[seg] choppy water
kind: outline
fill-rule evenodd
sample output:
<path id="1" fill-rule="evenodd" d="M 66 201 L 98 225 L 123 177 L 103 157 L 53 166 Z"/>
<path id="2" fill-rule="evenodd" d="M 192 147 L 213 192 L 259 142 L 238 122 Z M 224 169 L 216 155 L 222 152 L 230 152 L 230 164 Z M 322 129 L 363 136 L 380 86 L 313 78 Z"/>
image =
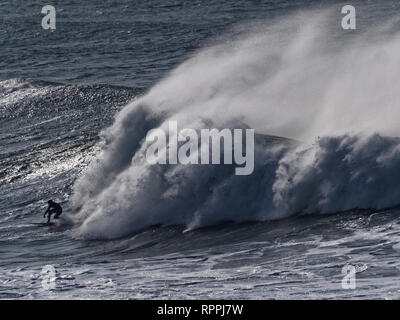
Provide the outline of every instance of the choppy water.
<path id="1" fill-rule="evenodd" d="M 34 1 L 11 1 L 0 4 L 0 235 L 0 298 L 218 298 L 262 299 L 267 298 L 297 299 L 314 298 L 399 298 L 400 202 L 400 146 L 396 129 L 398 111 L 399 41 L 397 23 L 382 28 L 400 9 L 397 1 L 356 1 L 359 34 L 377 26 L 376 34 L 341 36 L 340 21 L 334 17 L 344 3 L 333 1 L 275 1 L 113 1 L 103 4 L 75 1 L 54 2 L 57 12 L 57 28 L 54 32 L 41 30 L 41 3 Z M 205 124 L 198 119 L 212 119 L 217 126 L 232 123 L 231 114 L 235 121 L 239 117 L 262 133 L 288 136 L 305 142 L 301 146 L 280 149 L 259 143 L 254 174 L 246 178 L 233 177 L 231 168 L 220 167 L 132 168 L 131 159 L 140 155 L 143 139 L 147 131 L 174 117 L 197 129 Z M 53 227 L 38 227 L 49 198 L 60 201 L 64 208 L 65 221 Z M 342 269 L 347 263 L 357 268 L 356 290 L 344 290 Z M 56 272 L 55 289 L 44 289 L 42 267 L 52 265 Z M 315 34 L 306 28 L 321 25 L 321 34 Z M 314 9 L 329 11 L 321 21 Z M 347 73 L 346 61 L 351 61 L 354 73 Z M 317 112 L 313 105 L 325 105 L 324 112 Z M 292 31 L 301 30 L 299 37 L 292 37 Z M 338 112 L 327 112 L 337 104 Z M 343 112 L 338 104 L 347 101 Z M 108 144 L 101 144 L 100 132 Z M 290 108 L 296 102 L 301 110 Z"/>

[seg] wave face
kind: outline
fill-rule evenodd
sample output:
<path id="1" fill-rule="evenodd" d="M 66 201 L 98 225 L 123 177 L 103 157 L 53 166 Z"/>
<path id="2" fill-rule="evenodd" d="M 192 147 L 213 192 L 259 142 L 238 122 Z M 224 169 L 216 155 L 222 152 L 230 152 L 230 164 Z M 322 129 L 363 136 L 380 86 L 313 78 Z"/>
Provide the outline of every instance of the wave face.
<path id="1" fill-rule="evenodd" d="M 156 224 L 185 224 L 188 230 L 225 221 L 240 221 L 277 219 L 298 213 L 329 213 L 357 209 L 377 209 L 399 205 L 400 189 L 395 181 L 400 172 L 400 141 L 386 136 L 400 136 L 397 123 L 400 97 L 396 82 L 400 75 L 400 34 L 395 28 L 395 23 L 388 23 L 373 30 L 344 37 L 332 32 L 325 21 L 338 21 L 326 12 L 312 12 L 294 15 L 244 33 L 239 39 L 205 49 L 182 64 L 141 98 L 126 106 L 118 115 L 113 125 L 102 132 L 101 150 L 83 175 L 75 183 L 72 201 L 77 211 L 74 218 L 79 227 L 77 236 L 93 239 L 111 239 L 125 236 Z M 156 128 L 167 129 L 169 119 L 177 121 L 180 128 L 236 128 L 253 127 L 256 131 L 294 138 L 305 142 L 295 147 L 266 145 L 261 138 L 257 138 L 255 148 L 255 169 L 251 176 L 235 176 L 233 165 L 151 165 L 142 161 L 149 145 L 145 140 L 148 130 Z"/>

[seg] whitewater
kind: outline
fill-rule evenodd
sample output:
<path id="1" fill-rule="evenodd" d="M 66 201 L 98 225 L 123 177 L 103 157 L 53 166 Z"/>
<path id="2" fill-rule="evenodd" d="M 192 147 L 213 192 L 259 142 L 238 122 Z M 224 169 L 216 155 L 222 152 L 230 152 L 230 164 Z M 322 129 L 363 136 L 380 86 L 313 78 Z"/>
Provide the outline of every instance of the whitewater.
<path id="1" fill-rule="evenodd" d="M 400 175 L 400 141 L 390 136 L 399 136 L 397 121 L 399 92 L 395 84 L 400 72 L 397 67 L 400 50 L 400 35 L 392 22 L 355 37 L 341 46 L 334 46 L 324 21 L 328 20 L 327 13 L 314 12 L 294 15 L 249 34 L 240 35 L 239 39 L 218 45 L 199 52 L 176 69 L 147 93 L 124 108 L 117 116 L 114 124 L 102 132 L 101 150 L 75 185 L 72 201 L 78 212 L 73 218 L 79 226 L 78 235 L 91 239 L 111 239 L 126 236 L 154 225 L 184 224 L 190 230 L 227 221 L 262 221 L 287 217 L 294 214 L 315 214 L 334 213 L 356 209 L 384 209 L 397 206 L 400 202 L 400 189 L 396 187 L 396 181 Z M 149 145 L 145 135 L 152 129 L 160 128 L 168 133 L 168 121 L 175 121 L 183 128 L 255 128 L 256 132 L 288 137 L 301 141 L 297 147 L 266 146 L 260 137 L 256 143 L 254 173 L 248 177 L 236 177 L 230 165 L 153 165 L 143 160 Z"/>
<path id="2" fill-rule="evenodd" d="M 400 154 L 399 103 L 400 53 L 399 4 L 395 1 L 353 1 L 358 13 L 356 31 L 343 30 L 340 25 L 342 1 L 265 1 L 244 5 L 230 0 L 186 3 L 154 0 L 144 3 L 115 1 L 115 6 L 65 3 L 59 10 L 57 30 L 46 34 L 38 32 L 33 18 L 27 18 L 36 5 L 30 2 L 16 15 L 3 6 L 8 18 L 0 37 L 3 51 L 0 74 L 0 299 L 85 299 L 90 298 L 119 299 L 398 299 L 400 295 L 399 277 L 400 223 Z M 255 129 L 254 169 L 251 175 L 235 175 L 236 164 L 152 164 L 146 161 L 146 153 L 151 145 L 146 136 L 153 128 L 169 132 L 170 121 L 176 122 L 179 130 L 189 128 L 199 133 L 204 129 Z M 55 226 L 38 226 L 49 199 L 58 201 L 65 210 Z M 343 290 L 343 267 L 347 265 L 355 266 L 358 286 L 353 290 Z M 55 269 L 55 289 L 48 290 L 42 286 L 43 268 L 49 266 Z M 15 41 L 12 30 L 23 30 Z"/>

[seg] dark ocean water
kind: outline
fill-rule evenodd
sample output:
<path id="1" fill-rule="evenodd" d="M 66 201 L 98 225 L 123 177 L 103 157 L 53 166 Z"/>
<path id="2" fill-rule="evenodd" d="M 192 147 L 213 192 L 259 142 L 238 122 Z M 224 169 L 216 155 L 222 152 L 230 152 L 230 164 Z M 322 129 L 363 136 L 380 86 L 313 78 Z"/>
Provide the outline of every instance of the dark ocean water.
<path id="1" fill-rule="evenodd" d="M 254 299 L 361 298 L 398 299 L 400 295 L 399 275 L 400 226 L 399 209 L 400 148 L 395 131 L 397 91 L 399 42 L 398 23 L 358 41 L 358 35 L 391 20 L 400 12 L 399 1 L 356 1 L 358 30 L 343 38 L 340 25 L 342 1 L 109 1 L 101 3 L 74 1 L 52 1 L 57 11 L 57 28 L 53 31 L 41 29 L 41 1 L 5 1 L 0 6 L 0 298 L 105 298 L 109 299 L 228 298 Z M 152 116 L 167 111 L 185 118 L 189 125 L 201 116 L 219 119 L 238 110 L 212 112 L 215 103 L 240 100 L 257 105 L 271 97 L 274 108 L 254 109 L 243 104 L 243 112 L 261 120 L 275 119 L 256 128 L 259 132 L 306 140 L 321 128 L 299 135 L 312 122 L 324 122 L 318 118 L 292 130 L 300 115 L 286 121 L 276 116 L 293 101 L 310 105 L 315 92 L 329 86 L 323 100 L 336 102 L 343 93 L 339 84 L 347 81 L 352 85 L 358 99 L 349 100 L 356 106 L 365 100 L 379 103 L 380 113 L 367 110 L 375 119 L 360 117 L 359 121 L 371 129 L 365 143 L 361 138 L 323 132 L 322 139 L 299 149 L 293 159 L 291 148 L 269 154 L 270 146 L 257 159 L 256 171 L 250 179 L 239 180 L 221 169 L 157 171 L 165 179 L 159 185 L 150 168 L 140 168 L 143 185 L 129 163 L 141 150 L 131 150 L 127 145 L 140 144 L 147 130 L 154 126 Z M 318 38 L 324 46 L 320 54 L 303 52 L 315 38 L 300 37 L 287 48 L 288 57 L 278 50 L 287 43 L 291 31 L 312 25 L 317 11 L 328 12 L 320 26 L 329 32 Z M 38 226 L 49 198 L 63 204 L 65 220 L 52 227 Z M 267 55 L 247 60 L 254 43 L 241 45 L 241 40 L 265 32 L 271 34 L 257 49 L 268 51 Z M 348 264 L 357 269 L 357 287 L 353 290 L 342 289 L 342 267 Z M 43 285 L 42 268 L 47 265 L 55 267 L 55 289 L 47 290 Z M 343 60 L 356 67 L 356 73 L 337 80 L 333 70 L 343 66 Z M 340 51 L 357 41 L 364 56 L 354 60 L 353 51 Z M 278 74 L 272 86 L 251 91 L 272 74 Z M 219 59 L 220 44 L 230 48 L 225 59 Z M 302 162 L 309 154 L 316 158 L 310 164 Z M 87 173 L 88 164 L 97 162 L 101 164 Z M 288 91 L 284 95 L 279 89 L 282 82 Z M 79 211 L 83 200 L 91 203 Z M 322 75 L 308 86 L 308 79 Z M 326 55 L 327 48 L 339 54 Z M 148 197 L 135 192 L 143 189 Z M 346 125 L 357 125 L 351 118 Z"/>

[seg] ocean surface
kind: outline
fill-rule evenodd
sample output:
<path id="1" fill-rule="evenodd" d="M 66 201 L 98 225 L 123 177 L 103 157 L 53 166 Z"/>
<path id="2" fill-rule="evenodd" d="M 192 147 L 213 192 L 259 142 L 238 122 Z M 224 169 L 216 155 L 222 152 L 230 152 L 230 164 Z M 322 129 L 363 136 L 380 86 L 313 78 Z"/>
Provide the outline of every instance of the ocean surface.
<path id="1" fill-rule="evenodd" d="M 357 30 L 344 30 L 341 26 L 343 1 L 282 0 L 222 1 L 213 0 L 85 1 L 52 1 L 57 13 L 55 31 L 41 28 L 43 2 L 17 0 L 0 2 L 0 299 L 400 299 L 400 274 L 400 114 L 398 82 L 400 78 L 400 3 L 396 0 L 372 1 L 351 1 L 357 13 Z M 176 120 L 181 128 L 255 128 L 256 134 L 254 173 L 236 177 L 233 165 L 150 165 L 141 161 L 146 151 L 145 135 L 153 128 L 166 128 L 168 120 Z M 51 226 L 41 226 L 49 198 L 59 202 L 64 208 L 61 219 Z M 355 269 L 355 286 L 347 290 L 343 282 L 348 275 L 345 266 Z"/>

